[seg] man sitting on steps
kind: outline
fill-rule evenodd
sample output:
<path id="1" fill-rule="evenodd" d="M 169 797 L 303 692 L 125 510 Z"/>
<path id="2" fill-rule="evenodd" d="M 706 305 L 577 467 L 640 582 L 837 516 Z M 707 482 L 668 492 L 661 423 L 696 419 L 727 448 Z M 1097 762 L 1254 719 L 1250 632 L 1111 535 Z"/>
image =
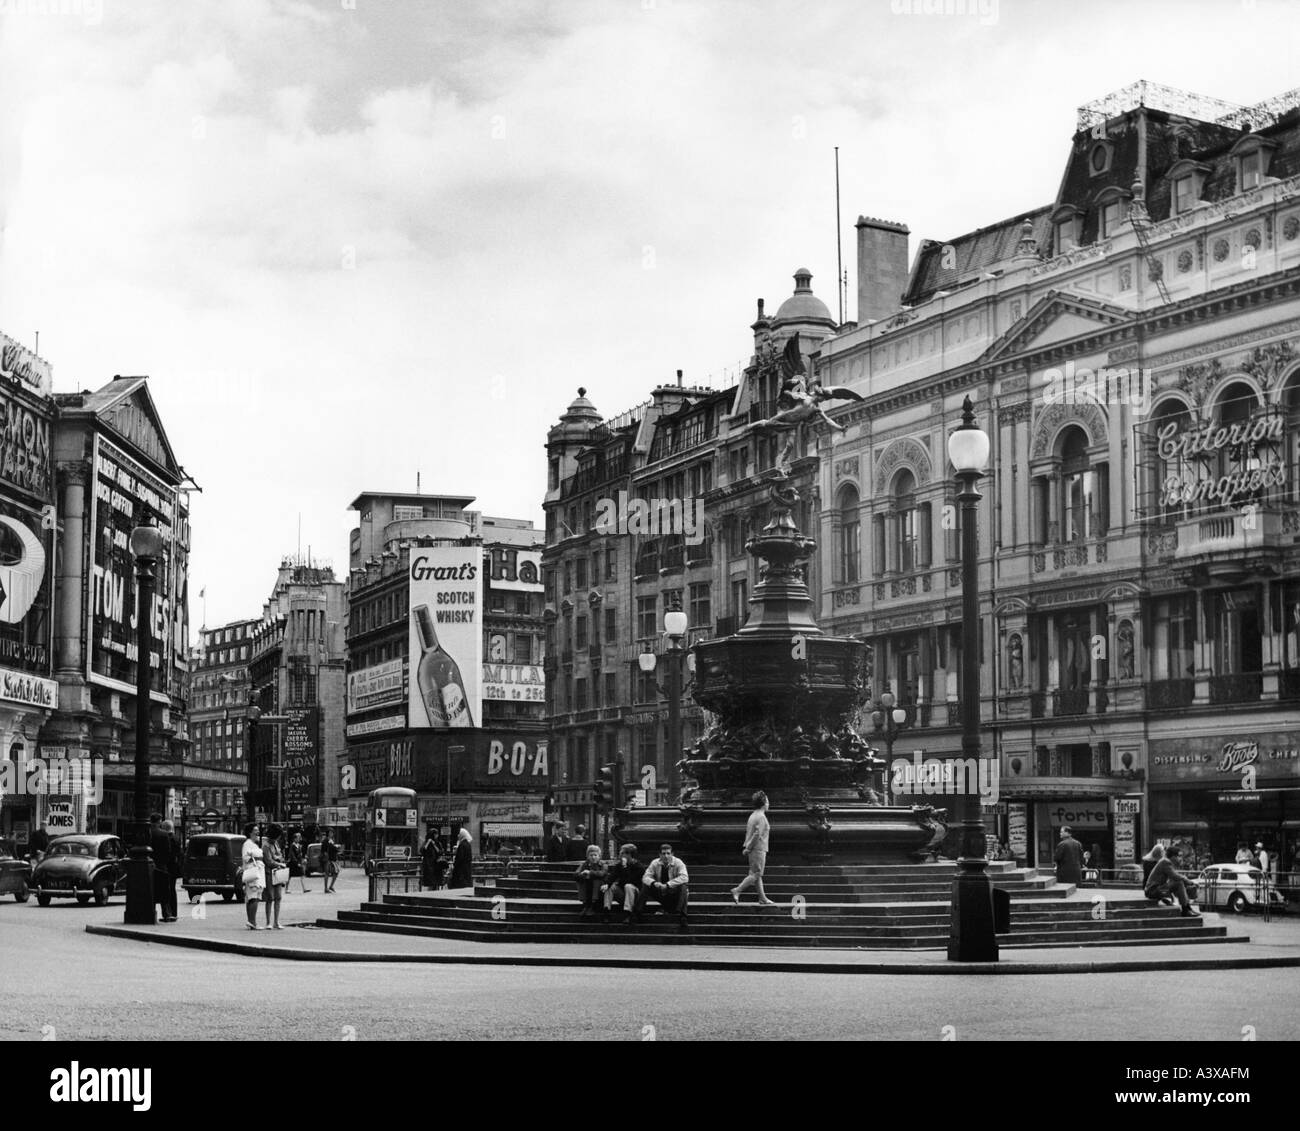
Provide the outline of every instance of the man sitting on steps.
<path id="1" fill-rule="evenodd" d="M 616 904 L 622 907 L 625 913 L 624 924 L 630 924 L 639 920 L 643 900 L 641 885 L 645 872 L 645 866 L 639 861 L 637 845 L 629 843 L 621 847 L 618 860 L 613 864 L 608 872 L 604 906 L 606 919 Z"/>
<path id="2" fill-rule="evenodd" d="M 680 928 L 685 929 L 689 926 L 687 916 L 689 876 L 684 862 L 675 857 L 671 844 L 663 844 L 658 858 L 646 869 L 642 885 L 647 899 L 658 900 L 665 912 L 678 914 Z"/>
<path id="3" fill-rule="evenodd" d="M 1176 866 L 1179 861 L 1180 851 L 1177 845 L 1168 849 L 1163 857 L 1156 862 L 1146 881 L 1145 894 L 1149 900 L 1155 901 L 1172 894 L 1177 898 L 1182 910 L 1182 916 L 1193 916 L 1193 912 L 1187 888 L 1187 881 L 1177 870 Z"/>

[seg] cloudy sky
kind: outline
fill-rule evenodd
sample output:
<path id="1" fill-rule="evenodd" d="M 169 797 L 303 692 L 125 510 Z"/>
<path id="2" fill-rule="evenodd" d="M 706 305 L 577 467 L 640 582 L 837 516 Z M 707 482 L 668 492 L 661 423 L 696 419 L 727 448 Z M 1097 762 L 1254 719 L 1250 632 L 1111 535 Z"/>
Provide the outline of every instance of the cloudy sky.
<path id="1" fill-rule="evenodd" d="M 0 328 L 51 360 L 58 392 L 98 387 L 116 374 L 146 374 L 177 457 L 203 489 L 193 500 L 192 624 L 215 624 L 260 613 L 281 556 L 303 550 L 346 571 L 350 500 L 367 490 L 427 490 L 475 495 L 484 513 L 541 520 L 545 432 L 582 384 L 606 416 L 630 407 L 681 367 L 690 381 L 721 385 L 747 360 L 755 298 L 781 302 L 804 265 L 818 294 L 836 311 L 834 146 L 840 147 L 845 265 L 856 293 L 851 226 L 859 212 L 906 222 L 918 238 L 945 239 L 1053 200 L 1079 105 L 1142 77 L 1248 105 L 1297 85 L 1300 5 L 1282 0 L 1159 3 L 969 0 L 948 16 L 934 0 L 848 0 L 844 2 L 309 0 L 0 0 Z"/>

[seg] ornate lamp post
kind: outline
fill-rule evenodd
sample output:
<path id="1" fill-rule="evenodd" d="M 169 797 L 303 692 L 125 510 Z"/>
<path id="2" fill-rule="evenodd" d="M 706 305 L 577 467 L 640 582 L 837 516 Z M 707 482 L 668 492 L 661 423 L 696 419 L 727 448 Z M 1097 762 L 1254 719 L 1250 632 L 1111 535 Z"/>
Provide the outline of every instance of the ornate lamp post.
<path id="1" fill-rule="evenodd" d="M 980 766 L 980 631 L 979 614 L 977 505 L 981 497 L 977 485 L 987 465 L 990 439 L 976 424 L 970 396 L 964 399 L 962 424 L 949 436 L 948 453 L 956 474 L 959 491 L 962 561 L 962 634 L 961 695 L 963 790 L 954 796 L 955 824 L 959 842 L 958 871 L 953 883 L 948 958 L 957 961 L 998 961 L 991 885 L 987 873 L 985 832 L 980 819 L 978 788 L 971 789 L 971 776 Z M 983 777 L 975 773 L 976 786 Z"/>
<path id="2" fill-rule="evenodd" d="M 680 599 L 675 598 L 673 608 L 666 612 L 664 618 L 664 635 L 668 639 L 664 654 L 668 661 L 667 688 L 655 685 L 668 702 L 669 787 L 674 794 L 679 786 L 677 764 L 683 753 L 681 714 L 681 701 L 683 694 L 683 664 L 686 654 L 683 643 L 688 627 L 688 616 L 680 609 Z M 653 651 L 645 651 L 638 656 L 638 663 L 641 671 L 648 674 L 656 670 L 658 658 Z"/>
<path id="3" fill-rule="evenodd" d="M 124 922 L 128 924 L 156 924 L 156 914 L 153 886 L 153 863 L 149 843 L 148 795 L 152 632 L 151 628 L 156 565 L 162 551 L 162 533 L 154 526 L 142 525 L 132 530 L 130 548 L 135 560 L 137 637 L 133 844 L 127 864 L 128 873 Z"/>
<path id="4" fill-rule="evenodd" d="M 870 716 L 874 731 L 885 739 L 886 747 L 886 763 L 882 778 L 882 791 L 888 804 L 892 804 L 889 785 L 893 759 L 893 744 L 900 731 L 908 726 L 908 712 L 903 708 L 895 705 L 895 697 L 891 692 L 885 691 L 877 698 L 877 709 L 873 710 Z"/>

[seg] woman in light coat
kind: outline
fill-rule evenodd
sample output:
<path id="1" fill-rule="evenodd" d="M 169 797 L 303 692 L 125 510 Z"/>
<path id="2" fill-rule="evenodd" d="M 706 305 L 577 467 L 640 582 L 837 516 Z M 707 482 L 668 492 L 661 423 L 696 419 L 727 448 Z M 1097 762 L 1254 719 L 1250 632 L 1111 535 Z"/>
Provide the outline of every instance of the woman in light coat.
<path id="1" fill-rule="evenodd" d="M 451 878 L 448 885 L 450 889 L 472 887 L 472 840 L 468 829 L 463 827 L 459 831 L 453 863 Z"/>
<path id="2" fill-rule="evenodd" d="M 259 930 L 257 923 L 257 908 L 262 896 L 266 879 L 263 851 L 259 843 L 260 826 L 255 823 L 247 823 L 244 828 L 245 841 L 241 851 L 241 876 L 246 904 L 248 930 Z"/>

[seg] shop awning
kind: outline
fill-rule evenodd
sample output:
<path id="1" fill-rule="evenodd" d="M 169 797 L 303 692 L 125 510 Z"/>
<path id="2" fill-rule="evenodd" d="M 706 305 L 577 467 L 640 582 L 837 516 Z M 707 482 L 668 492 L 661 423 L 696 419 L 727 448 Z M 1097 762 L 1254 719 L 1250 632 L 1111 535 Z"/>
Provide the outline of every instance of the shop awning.
<path id="1" fill-rule="evenodd" d="M 488 822 L 481 825 L 481 834 L 502 837 L 541 837 L 543 833 L 542 825 L 524 822 Z"/>

